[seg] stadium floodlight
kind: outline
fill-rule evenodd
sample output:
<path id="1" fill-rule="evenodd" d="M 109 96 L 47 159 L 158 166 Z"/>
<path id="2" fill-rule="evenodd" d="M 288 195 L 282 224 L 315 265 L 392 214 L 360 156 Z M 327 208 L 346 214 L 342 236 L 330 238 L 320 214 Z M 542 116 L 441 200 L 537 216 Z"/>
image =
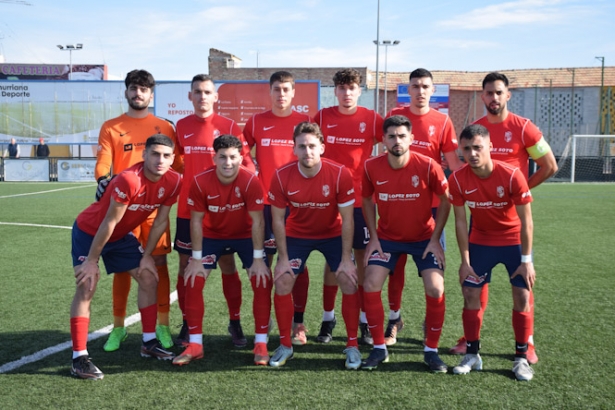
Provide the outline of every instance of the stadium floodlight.
<path id="1" fill-rule="evenodd" d="M 69 70 L 68 77 L 69 81 L 71 79 L 72 69 L 72 52 L 75 51 L 82 50 L 83 48 L 83 44 L 81 43 L 77 43 L 76 45 L 72 44 L 68 44 L 64 46 L 62 45 L 57 45 L 58 48 L 63 51 L 69 51 Z"/>
<path id="2" fill-rule="evenodd" d="M 386 115 L 387 113 L 387 90 L 388 86 L 387 77 L 387 71 L 388 49 L 389 46 L 395 46 L 399 44 L 401 40 L 384 40 L 380 41 L 374 40 L 374 44 L 378 46 L 385 46 L 385 63 L 384 74 L 385 78 L 384 83 L 384 110 L 383 114 Z"/>

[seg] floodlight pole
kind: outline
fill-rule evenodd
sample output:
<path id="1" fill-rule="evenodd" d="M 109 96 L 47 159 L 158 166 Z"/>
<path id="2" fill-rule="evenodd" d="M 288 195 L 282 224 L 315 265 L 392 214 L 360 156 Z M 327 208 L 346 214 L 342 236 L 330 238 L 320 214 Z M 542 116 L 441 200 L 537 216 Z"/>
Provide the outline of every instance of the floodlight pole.
<path id="1" fill-rule="evenodd" d="M 81 43 L 77 43 L 76 45 L 70 44 L 64 46 L 62 45 L 57 45 L 58 48 L 63 51 L 69 51 L 69 67 L 68 80 L 72 79 L 71 78 L 72 70 L 72 52 L 75 51 L 82 50 L 83 48 L 83 44 Z"/>
<path id="2" fill-rule="evenodd" d="M 373 42 L 377 45 L 376 62 L 376 78 L 375 99 L 375 111 L 379 114 L 379 42 L 380 44 L 379 35 L 380 9 L 380 0 L 378 0 L 377 5 L 377 39 Z"/>
<path id="3" fill-rule="evenodd" d="M 387 106 L 388 100 L 387 102 L 388 80 L 387 76 L 388 72 L 387 66 L 388 56 L 388 46 L 395 46 L 399 44 L 401 40 L 384 40 L 377 44 L 378 46 L 383 45 L 385 46 L 385 61 L 384 76 L 385 74 L 384 83 L 384 106 L 383 115 L 387 115 Z"/>

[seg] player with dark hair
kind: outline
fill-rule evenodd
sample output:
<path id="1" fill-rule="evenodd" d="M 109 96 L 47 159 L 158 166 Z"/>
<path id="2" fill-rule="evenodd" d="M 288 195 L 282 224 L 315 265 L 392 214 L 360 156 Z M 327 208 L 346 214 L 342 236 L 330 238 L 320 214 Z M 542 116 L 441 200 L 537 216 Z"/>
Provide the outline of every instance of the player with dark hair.
<path id="1" fill-rule="evenodd" d="M 321 157 L 325 149 L 323 136 L 318 125 L 313 123 L 303 122 L 296 126 L 293 136 L 294 142 L 294 152 L 298 159 L 277 170 L 270 184 L 269 199 L 272 206 L 273 229 L 278 249 L 278 257 L 274 272 L 275 293 L 274 302 L 280 337 L 280 344 L 269 361 L 272 367 L 283 366 L 293 355 L 291 336 L 293 312 L 292 290 L 298 275 L 302 272 L 309 254 L 314 250 L 321 251 L 335 275 L 343 293 L 342 312 L 347 329 L 346 368 L 357 369 L 361 362 L 357 339 L 359 315 L 356 268 L 352 259 L 353 218 L 354 189 L 350 172 L 342 165 Z M 291 209 L 285 222 L 286 207 Z"/>
<path id="2" fill-rule="evenodd" d="M 344 69 L 337 72 L 333 78 L 338 105 L 319 110 L 313 121 L 319 125 L 323 133 L 326 148 L 323 156 L 343 165 L 353 174 L 355 195 L 354 212 L 354 227 L 353 250 L 356 260 L 363 261 L 365 248 L 369 240 L 369 236 L 362 212 L 361 186 L 364 161 L 371 156 L 375 144 L 381 141 L 383 119 L 375 111 L 359 106 L 358 101 L 361 94 L 361 84 L 363 80 L 360 72 L 354 69 Z M 337 292 L 337 282 L 328 265 L 325 265 L 325 272 L 323 288 L 323 316 L 320 331 L 316 339 L 318 342 L 327 343 L 332 340 L 332 331 L 336 324 L 334 309 Z M 360 344 L 372 344 L 364 310 L 360 316 Z M 362 308 L 364 267 L 360 262 L 357 267 L 360 303 Z"/>
<path id="3" fill-rule="evenodd" d="M 203 289 L 207 278 L 221 256 L 238 254 L 248 272 L 254 293 L 253 308 L 256 334 L 262 333 L 260 329 L 267 328 L 270 320 L 272 283 L 269 269 L 265 260 L 263 245 L 264 231 L 263 206 L 263 191 L 256 175 L 241 165 L 243 145 L 240 139 L 232 135 L 222 135 L 213 141 L 215 166 L 194 176 L 191 182 L 191 187 L 187 202 L 191 211 L 190 228 L 192 248 L 192 255 L 184 273 L 186 295 L 185 312 L 189 330 L 189 343 L 185 351 L 174 359 L 173 364 L 184 365 L 203 357 L 203 320 L 204 312 Z M 267 352 L 266 337 L 256 343 L 263 343 L 265 354 L 255 356 L 255 364 L 266 365 L 269 359 Z"/>
<path id="4" fill-rule="evenodd" d="M 193 77 L 188 97 L 194 107 L 194 113 L 179 120 L 177 124 L 178 145 L 184 157 L 184 179 L 191 182 L 195 176 L 214 165 L 214 142 L 220 135 L 229 134 L 236 136 L 243 142 L 241 130 L 235 121 L 214 113 L 214 105 L 219 99 L 213 79 L 206 74 L 198 74 Z M 179 255 L 179 265 L 177 287 L 178 301 L 183 314 L 183 325 L 176 342 L 185 346 L 189 343 L 188 327 L 186 317 L 184 272 L 192 251 L 190 223 L 191 213 L 187 200 L 190 192 L 190 183 L 185 183 L 179 197 L 176 225 L 175 248 Z M 242 287 L 240 277 L 232 254 L 220 255 L 219 263 L 222 274 L 222 286 L 229 310 L 229 320 L 228 331 L 234 346 L 241 348 L 247 345 L 240 321 L 240 312 L 242 301 Z M 243 165 L 253 172 L 254 166 L 247 146 L 245 142 L 241 151 Z"/>
<path id="5" fill-rule="evenodd" d="M 430 107 L 430 99 L 435 91 L 432 73 L 424 68 L 418 68 L 410 73 L 408 91 L 411 97 L 410 106 L 394 108 L 387 116 L 402 115 L 408 118 L 412 125 L 412 133 L 414 137 L 412 148 L 414 152 L 420 153 L 428 156 L 439 164 L 443 162 L 452 170 L 458 169 L 462 164 L 458 156 L 456 135 L 453 124 L 449 116 Z M 388 295 L 390 309 L 388 325 L 385 334 L 385 345 L 395 345 L 398 331 L 402 329 L 404 324 L 400 314 L 402 295 L 404 286 L 406 255 L 402 255 L 389 281 Z M 432 209 L 434 218 L 440 200 L 437 196 L 433 196 Z M 444 234 L 440 239 L 443 248 L 445 249 Z"/>
<path id="6" fill-rule="evenodd" d="M 70 322 L 73 357 L 71 373 L 79 378 L 99 380 L 103 378 L 103 373 L 91 362 L 87 348 L 90 307 L 100 275 L 98 263 L 101 256 L 108 274 L 127 271 L 138 283 L 138 304 L 141 315 L 143 334 L 142 356 L 166 360 L 172 359 L 175 355 L 163 349 L 156 335 L 157 288 L 159 277 L 152 254 L 159 239 L 167 229 L 170 208 L 177 198 L 181 185 L 181 175 L 169 169 L 174 159 L 172 140 L 165 135 L 154 135 L 147 139 L 142 155 L 143 161 L 132 166 L 117 175 L 108 185 L 107 193 L 79 214 L 72 229 L 72 252 L 74 272 L 76 280 L 76 290 L 72 304 Z M 131 231 L 145 221 L 154 210 L 158 211 L 150 230 L 145 251 Z"/>
<path id="7" fill-rule="evenodd" d="M 482 360 L 479 354 L 480 346 L 480 333 L 484 311 L 481 307 L 481 288 L 491 281 L 492 269 L 500 263 L 504 264 L 510 277 L 513 303 L 512 319 L 516 350 L 513 372 L 518 380 L 527 381 L 533 379 L 533 371 L 529 365 L 527 355 L 532 319 L 530 296 L 536 277 L 532 261 L 533 222 L 530 203 L 532 198 L 528 184 L 520 169 L 491 158 L 492 146 L 488 130 L 483 125 L 476 124 L 465 127 L 460 136 L 460 144 L 466 165 L 449 176 L 450 200 L 454 207 L 456 233 L 461 259 L 459 277 L 464 298 L 463 320 L 464 336 L 467 342 L 467 351 L 460 364 L 453 369 L 454 374 L 463 374 L 482 369 Z M 465 204 L 469 208 L 472 218 L 472 228 L 469 234 Z"/>
<path id="8" fill-rule="evenodd" d="M 380 363 L 389 361 L 383 326 L 384 316 L 381 297 L 381 289 L 387 277 L 394 269 L 401 254 L 412 255 L 424 285 L 426 305 L 425 322 L 424 361 L 432 372 L 445 373 L 448 366 L 438 357 L 438 345 L 444 321 L 445 309 L 444 280 L 445 257 L 440 238 L 449 214 L 447 182 L 440 164 L 431 158 L 413 151 L 412 125 L 405 116 L 395 115 L 384 120 L 384 142 L 387 152 L 377 157 L 365 160 L 363 180 L 363 210 L 370 237 L 363 262 L 366 266 L 364 286 L 364 300 L 368 323 L 373 337 L 374 347 L 368 358 L 362 363 L 362 368 L 369 370 L 375 369 Z M 432 215 L 432 201 L 434 194 L 440 199 L 435 220 Z M 377 205 L 378 219 L 375 211 L 374 200 Z"/>
<path id="9" fill-rule="evenodd" d="M 310 120 L 309 115 L 298 113 L 292 109 L 292 103 L 295 93 L 295 81 L 292 73 L 285 71 L 277 71 L 272 74 L 269 81 L 270 87 L 271 110 L 253 115 L 247 122 L 243 130 L 243 134 L 249 146 L 254 147 L 259 176 L 264 192 L 268 192 L 271 180 L 276 170 L 294 159 L 293 148 L 293 133 L 297 124 Z M 292 342 L 295 346 L 307 344 L 306 331 L 303 318 L 307 301 L 307 295 L 309 283 L 309 276 L 306 265 L 304 274 L 299 275 L 293 290 L 294 312 Z M 264 214 L 265 218 L 265 251 L 268 255 L 268 261 L 271 265 L 276 249 L 276 244 L 272 229 L 271 214 L 271 206 L 267 197 L 265 200 Z M 255 354 L 263 357 L 267 354 L 266 345 L 257 344 L 255 348 Z M 255 337 L 260 343 L 265 339 L 269 328 L 261 328 Z"/>
<path id="10" fill-rule="evenodd" d="M 551 148 L 544 138 L 540 130 L 529 120 L 508 111 L 507 104 L 511 97 L 508 78 L 504 74 L 497 72 L 491 72 L 485 76 L 482 83 L 483 91 L 481 96 L 488 114 L 474 122 L 487 128 L 493 148 L 491 155 L 493 159 L 503 161 L 520 170 L 527 180 L 530 189 L 540 185 L 557 171 L 557 164 Z M 535 364 L 538 360 L 531 330 L 530 335 L 527 359 L 530 364 Z M 450 352 L 456 354 L 466 354 L 466 341 L 462 337 L 455 347 L 451 348 Z M 487 284 L 482 288 L 481 299 L 481 304 L 483 311 L 488 305 L 488 288 Z M 540 168 L 529 177 L 529 160 L 530 156 Z M 534 299 L 533 301 L 533 292 L 529 295 L 532 315 L 531 328 L 533 328 Z"/>
<path id="11" fill-rule="evenodd" d="M 125 82 L 126 87 L 125 96 L 128 103 L 128 109 L 126 113 L 105 122 L 102 126 L 99 134 L 97 159 L 95 169 L 95 176 L 99 182 L 97 193 L 97 200 L 102 195 L 112 176 L 118 174 L 141 160 L 146 141 L 149 136 L 156 133 L 167 135 L 175 143 L 175 131 L 172 123 L 149 113 L 148 108 L 153 99 L 155 83 L 152 74 L 144 70 L 133 70 L 126 75 Z M 167 226 L 167 231 L 161 238 L 153 254 L 159 277 L 158 292 L 158 325 L 156 329 L 157 337 L 165 348 L 170 348 L 173 344 L 169 327 L 170 287 L 166 255 L 171 252 L 170 230 Z M 131 276 L 126 272 L 117 272 L 113 279 L 113 305 L 114 327 L 103 349 L 109 352 L 119 349 L 120 345 L 127 337 L 127 331 L 124 322 L 131 283 Z M 155 211 L 134 233 L 144 245 L 156 214 Z M 176 144 L 174 169 L 179 172 L 182 168 L 182 159 L 177 150 Z"/>

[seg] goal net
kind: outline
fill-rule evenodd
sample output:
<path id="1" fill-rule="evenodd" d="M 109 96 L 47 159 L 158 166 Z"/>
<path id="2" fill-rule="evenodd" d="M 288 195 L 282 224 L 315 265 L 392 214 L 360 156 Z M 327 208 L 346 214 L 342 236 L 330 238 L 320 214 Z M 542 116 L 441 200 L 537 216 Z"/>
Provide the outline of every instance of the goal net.
<path id="1" fill-rule="evenodd" d="M 558 161 L 558 171 L 549 181 L 572 182 L 615 182 L 615 135 L 571 135 L 568 140 L 565 148 L 561 156 Z"/>

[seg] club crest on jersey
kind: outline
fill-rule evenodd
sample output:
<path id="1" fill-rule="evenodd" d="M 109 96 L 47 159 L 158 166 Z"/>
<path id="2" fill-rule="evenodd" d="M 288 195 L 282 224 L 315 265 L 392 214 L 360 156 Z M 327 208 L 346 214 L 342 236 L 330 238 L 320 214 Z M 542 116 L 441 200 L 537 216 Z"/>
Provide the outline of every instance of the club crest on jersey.
<path id="1" fill-rule="evenodd" d="M 194 206 L 194 202 L 191 198 L 187 198 L 187 204 L 190 206 Z"/>
<path id="2" fill-rule="evenodd" d="M 241 192 L 239 187 L 235 187 L 235 194 L 237 198 L 241 198 Z"/>
<path id="3" fill-rule="evenodd" d="M 504 196 L 505 192 L 503 186 L 498 186 L 497 189 L 497 195 L 500 199 L 501 198 Z"/>
<path id="4" fill-rule="evenodd" d="M 418 175 L 414 175 L 413 177 L 412 175 L 412 184 L 414 188 L 418 187 L 419 183 L 419 179 Z"/>
<path id="5" fill-rule="evenodd" d="M 217 129 L 215 130 L 214 130 L 213 134 L 213 138 L 215 139 L 219 137 L 221 134 L 219 130 Z"/>
<path id="6" fill-rule="evenodd" d="M 387 264 L 390 260 L 391 254 L 387 252 L 386 251 L 382 257 L 378 252 L 374 252 L 369 258 L 369 261 L 376 261 L 387 262 Z"/>
<path id="7" fill-rule="evenodd" d="M 328 136 L 327 137 L 327 143 L 331 144 L 335 143 L 335 136 L 330 136 L 332 135 Z"/>
<path id="8" fill-rule="evenodd" d="M 159 126 L 155 126 L 156 133 L 158 134 L 162 134 L 162 131 L 160 127 Z"/>
<path id="9" fill-rule="evenodd" d="M 266 145 L 267 147 L 271 145 L 270 142 L 271 144 L 271 139 L 267 138 L 266 139 L 262 139 L 261 142 L 261 146 L 265 147 Z"/>
<path id="10" fill-rule="evenodd" d="M 165 193 L 165 189 L 162 187 L 161 187 L 158 192 L 158 199 L 159 199 L 163 197 Z"/>
<path id="11" fill-rule="evenodd" d="M 187 155 L 191 154 L 191 148 L 190 146 L 186 146 L 185 148 L 184 146 L 184 150 L 185 154 L 189 154 Z"/>
<path id="12" fill-rule="evenodd" d="M 434 136 L 435 135 L 436 127 L 434 125 L 430 125 L 428 129 L 428 133 L 430 137 Z"/>
<path id="13" fill-rule="evenodd" d="M 302 261 L 300 258 L 294 258 L 289 261 L 289 263 L 292 269 L 297 269 L 297 270 L 301 267 Z"/>
<path id="14" fill-rule="evenodd" d="M 506 142 L 510 142 L 512 139 L 512 132 L 510 131 L 506 131 L 504 135 L 504 138 Z"/>
<path id="15" fill-rule="evenodd" d="M 328 197 L 330 193 L 330 190 L 329 185 L 323 185 L 322 190 L 323 196 Z"/>
<path id="16" fill-rule="evenodd" d="M 365 122 L 361 122 L 359 125 L 359 129 L 360 133 L 364 133 L 366 129 L 366 124 Z"/>

